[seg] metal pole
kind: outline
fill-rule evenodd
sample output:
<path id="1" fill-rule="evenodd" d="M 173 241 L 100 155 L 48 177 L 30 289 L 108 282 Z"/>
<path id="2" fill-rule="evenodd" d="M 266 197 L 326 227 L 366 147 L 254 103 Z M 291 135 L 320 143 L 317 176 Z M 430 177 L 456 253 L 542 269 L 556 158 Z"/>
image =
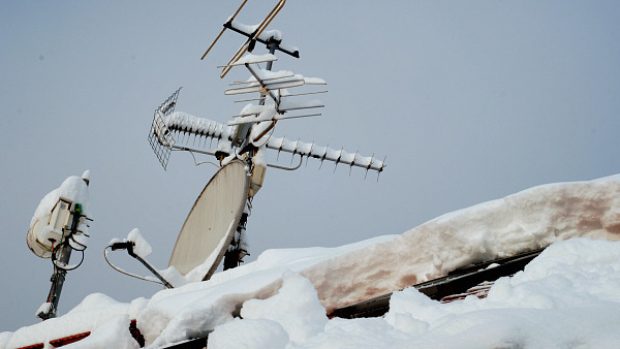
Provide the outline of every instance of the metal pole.
<path id="1" fill-rule="evenodd" d="M 46 302 L 52 305 L 47 312 L 42 312 L 36 315 L 42 319 L 45 320 L 56 317 L 60 297 L 64 283 L 67 271 L 65 269 L 58 267 L 54 262 L 54 272 L 50 280 L 52 284 Z M 60 253 L 57 260 L 60 265 L 68 265 L 70 259 L 72 248 L 69 243 L 68 238 L 77 232 L 81 217 L 82 210 L 80 204 L 75 204 L 74 210 L 72 212 L 72 219 L 69 234 L 64 236 Z"/>
<path id="2" fill-rule="evenodd" d="M 237 267 L 241 264 L 244 257 L 248 255 L 246 250 L 242 249 L 241 244 L 242 236 L 245 232 L 249 213 L 244 210 L 236 230 L 235 236 L 231 242 L 231 247 L 226 252 L 224 256 L 224 264 L 223 268 L 226 270 Z"/>
<path id="3" fill-rule="evenodd" d="M 278 47 L 279 43 L 279 42 L 272 38 L 273 39 L 270 39 L 267 45 L 270 54 L 274 54 L 277 47 Z M 266 64 L 266 70 L 271 71 L 273 65 L 273 61 L 268 61 Z M 261 98 L 259 104 L 264 106 L 265 102 L 266 96 L 265 94 L 261 94 Z"/>
<path id="4" fill-rule="evenodd" d="M 241 218 L 236 231 L 239 239 L 234 238 L 229 248 L 226 252 L 224 258 L 224 270 L 234 268 L 240 265 L 244 257 L 249 254 L 245 250 L 241 248 L 241 235 L 245 233 L 249 212 L 244 212 Z M 267 44 L 267 48 L 270 54 L 274 54 L 279 45 L 280 41 L 273 38 L 271 38 Z M 246 146 L 249 145 L 249 136 L 251 127 L 248 123 L 246 132 L 245 130 L 246 138 L 244 142 Z M 266 94 L 261 94 L 259 105 L 264 105 L 266 100 Z M 273 60 L 266 63 L 266 70 L 271 71 L 273 66 Z M 250 155 L 249 160 L 250 162 L 253 155 L 254 149 L 250 147 Z"/>

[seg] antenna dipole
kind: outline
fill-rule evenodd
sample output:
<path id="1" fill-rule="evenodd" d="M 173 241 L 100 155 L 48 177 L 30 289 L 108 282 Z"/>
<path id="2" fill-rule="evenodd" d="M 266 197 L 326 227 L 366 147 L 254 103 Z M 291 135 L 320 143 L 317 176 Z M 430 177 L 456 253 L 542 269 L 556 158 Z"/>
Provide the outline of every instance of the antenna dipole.
<path id="1" fill-rule="evenodd" d="M 248 0 L 243 0 L 243 1 L 236 11 L 234 13 L 229 19 L 223 26 L 222 30 L 219 33 L 214 40 L 203 54 L 200 59 L 204 60 L 216 43 L 221 37 L 225 31 L 225 30 L 230 28 L 225 24 L 231 22 L 232 22 L 242 9 L 244 7 Z"/>
<path id="2" fill-rule="evenodd" d="M 274 54 L 275 50 L 279 50 L 294 57 L 299 58 L 299 50 L 287 48 L 281 46 L 281 40 L 278 40 L 272 36 L 261 36 L 269 25 L 285 5 L 286 0 L 280 0 L 272 9 L 262 21 L 250 31 L 248 27 L 235 22 L 235 19 L 247 2 L 247 0 L 244 0 L 234 13 L 223 25 L 223 29 L 218 34 L 214 40 L 203 54 L 200 60 L 204 60 L 209 53 L 222 36 L 226 29 L 232 30 L 248 38 L 223 68 L 219 78 L 224 78 L 231 69 L 233 64 L 237 61 L 247 52 L 253 52 L 256 42 L 260 42 L 273 49 L 269 48 L 270 52 Z"/>

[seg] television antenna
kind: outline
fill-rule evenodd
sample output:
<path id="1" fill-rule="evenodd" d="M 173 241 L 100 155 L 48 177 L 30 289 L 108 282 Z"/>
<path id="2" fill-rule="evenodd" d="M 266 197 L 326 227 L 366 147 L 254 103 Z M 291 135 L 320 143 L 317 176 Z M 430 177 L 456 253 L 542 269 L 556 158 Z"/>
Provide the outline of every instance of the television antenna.
<path id="1" fill-rule="evenodd" d="M 47 299 L 38 309 L 37 316 L 43 320 L 55 317 L 67 272 L 77 269 L 82 263 L 84 259 L 84 252 L 87 247 L 86 241 L 89 236 L 88 231 L 88 222 L 93 220 L 86 216 L 85 207 L 88 200 L 88 188 L 90 181 L 90 171 L 85 171 L 81 177 L 73 176 L 68 178 L 56 189 L 47 194 L 41 201 L 31 222 L 26 238 L 28 246 L 34 254 L 42 258 L 48 258 L 52 261 L 53 271 L 50 290 Z M 70 259 L 73 251 L 80 253 L 80 261 L 70 266 Z"/>
<path id="2" fill-rule="evenodd" d="M 286 0 L 279 0 L 258 25 L 245 25 L 236 19 L 248 1 L 243 0 L 201 57 L 205 60 L 227 29 L 241 35 L 247 39 L 222 68 L 220 77 L 224 78 L 234 68 L 244 68 L 251 75 L 245 80 L 232 82 L 224 95 L 237 96 L 258 95 L 236 101 L 247 103 L 238 114 L 225 123 L 195 116 L 184 112 L 175 111 L 181 87 L 165 100 L 155 111 L 148 139 L 157 159 L 166 170 L 172 151 L 189 152 L 195 158 L 195 154 L 214 156 L 219 163 L 220 169 L 201 193 L 184 224 L 169 263 L 184 274 L 199 265 L 215 252 L 218 257 L 224 252 L 224 269 L 238 266 L 247 252 L 244 246 L 244 234 L 246 222 L 251 210 L 252 199 L 262 186 L 266 167 L 283 170 L 298 170 L 305 159 L 314 158 L 322 163 L 326 161 L 347 166 L 351 169 L 356 167 L 379 174 L 385 169 L 385 161 L 372 156 L 364 156 L 358 153 L 302 141 L 272 136 L 277 124 L 284 120 L 319 116 L 324 105 L 319 99 L 305 99 L 328 92 L 322 89 L 327 83 L 321 78 L 309 77 L 286 70 L 274 71 L 273 66 L 278 59 L 275 53 L 282 53 L 295 58 L 300 58 L 299 50 L 284 44 L 281 33 L 276 30 L 267 30 L 268 26 L 284 7 Z M 287 153 L 291 155 L 291 165 L 264 161 L 266 152 Z M 203 279 L 208 279 L 220 262 L 220 258 L 215 258 L 212 265 L 205 273 Z M 264 45 L 266 52 L 261 54 L 254 53 L 258 44 Z M 222 215 L 217 208 L 222 205 L 231 211 Z M 221 176 L 231 177 L 221 183 L 216 179 Z M 197 247 L 207 240 L 211 241 L 207 247 Z M 221 193 L 229 194 L 236 199 L 225 198 Z"/>

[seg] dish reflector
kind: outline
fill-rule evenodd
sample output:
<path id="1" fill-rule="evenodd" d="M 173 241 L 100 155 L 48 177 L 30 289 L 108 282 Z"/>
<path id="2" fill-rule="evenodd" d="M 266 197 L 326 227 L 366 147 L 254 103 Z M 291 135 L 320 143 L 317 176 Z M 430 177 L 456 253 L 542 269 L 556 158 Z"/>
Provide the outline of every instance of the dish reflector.
<path id="1" fill-rule="evenodd" d="M 214 273 L 221 261 L 233 237 L 242 215 L 249 191 L 249 180 L 245 163 L 239 160 L 234 160 L 220 169 L 211 179 L 196 200 L 181 229 L 171 256 L 169 265 L 175 267 L 183 276 L 202 263 L 212 262 L 203 279 L 208 279 Z"/>

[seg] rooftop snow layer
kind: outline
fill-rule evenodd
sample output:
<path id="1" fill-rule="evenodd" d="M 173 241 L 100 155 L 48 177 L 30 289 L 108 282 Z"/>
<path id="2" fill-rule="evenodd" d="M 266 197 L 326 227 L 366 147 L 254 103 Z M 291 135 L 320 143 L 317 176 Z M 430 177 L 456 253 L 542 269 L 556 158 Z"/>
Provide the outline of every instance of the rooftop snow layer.
<path id="1" fill-rule="evenodd" d="M 620 174 L 591 181 L 553 184 L 536 187 L 496 200 L 487 202 L 441 216 L 412 229 L 384 243 L 374 244 L 340 257 L 331 259 L 303 271 L 303 275 L 310 279 L 317 289 L 322 303 L 328 310 L 345 306 L 415 284 L 441 277 L 459 268 L 476 262 L 514 255 L 520 252 L 542 248 L 556 241 L 580 236 L 612 240 L 620 239 Z"/>
<path id="2" fill-rule="evenodd" d="M 592 181 L 545 185 L 439 217 L 400 235 L 380 237 L 336 248 L 315 248 L 265 251 L 254 263 L 214 275 L 208 282 L 191 283 L 179 288 L 160 291 L 147 301 L 137 301 L 102 319 L 100 302 L 87 297 L 84 305 L 61 317 L 0 335 L 0 348 L 12 348 L 72 332 L 92 330 L 93 342 L 101 344 L 101 335 L 135 317 L 149 347 L 158 348 L 217 329 L 210 338 L 210 348 L 225 348 L 228 342 L 240 347 L 247 342 L 249 348 L 262 343 L 272 348 L 297 347 L 303 348 L 355 346 L 360 347 L 412 347 L 408 343 L 413 340 L 425 347 L 449 347 L 459 337 L 458 347 L 476 347 L 476 343 L 485 343 L 483 347 L 535 344 L 544 348 L 549 343 L 583 343 L 600 347 L 618 340 L 620 313 L 620 242 L 601 242 L 579 239 L 549 249 L 527 267 L 525 272 L 510 279 L 502 279 L 492 288 L 486 300 L 467 299 L 443 306 L 410 289 L 393 296 L 390 311 L 385 318 L 350 320 L 335 319 L 327 321 L 319 313 L 445 275 L 449 272 L 472 263 L 543 247 L 555 241 L 584 236 L 599 239 L 617 240 L 620 236 L 620 175 Z M 232 313 L 240 310 L 244 320 L 233 319 Z M 122 338 L 108 338 L 113 345 Z M 301 274 L 307 282 L 290 272 Z"/>

